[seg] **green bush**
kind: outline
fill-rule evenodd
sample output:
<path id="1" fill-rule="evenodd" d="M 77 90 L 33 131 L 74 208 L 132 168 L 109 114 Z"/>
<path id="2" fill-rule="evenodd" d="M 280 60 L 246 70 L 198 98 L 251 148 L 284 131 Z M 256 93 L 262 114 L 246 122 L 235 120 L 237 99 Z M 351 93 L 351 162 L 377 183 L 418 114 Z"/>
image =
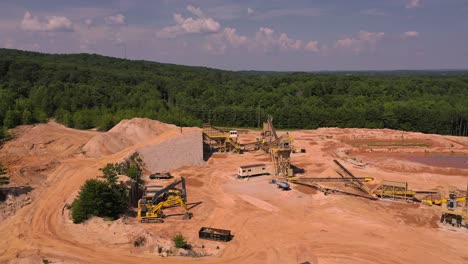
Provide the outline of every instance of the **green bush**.
<path id="1" fill-rule="evenodd" d="M 181 248 L 185 249 L 189 248 L 189 244 L 186 242 L 185 238 L 182 234 L 178 234 L 172 238 L 176 248 Z"/>
<path id="2" fill-rule="evenodd" d="M 111 185 L 105 182 L 95 179 L 90 179 L 85 182 L 80 191 L 77 198 L 72 204 L 72 218 L 74 223 L 80 223 L 88 219 L 93 215 L 101 217 L 108 217 L 114 219 L 118 218 L 119 214 L 123 213 L 127 207 L 128 199 L 125 187 L 122 185 Z"/>
<path id="3" fill-rule="evenodd" d="M 137 165 L 131 164 L 128 169 L 125 170 L 125 175 L 126 175 L 137 182 L 138 184 L 142 184 L 143 182 L 143 180 L 141 178 L 141 170 Z"/>
<path id="4" fill-rule="evenodd" d="M 10 133 L 7 132 L 5 128 L 0 126 L 0 146 L 5 143 L 5 142 L 14 138 L 14 134 Z"/>
<path id="5" fill-rule="evenodd" d="M 124 185 L 116 182 L 116 176 L 112 164 L 109 164 L 104 168 L 100 170 L 105 174 L 102 177 L 105 181 L 94 179 L 87 180 L 81 189 L 77 197 L 72 204 L 72 218 L 74 223 L 80 223 L 88 219 L 93 215 L 106 218 L 117 219 L 119 215 L 125 211 L 128 205 L 128 196 L 127 191 Z"/>

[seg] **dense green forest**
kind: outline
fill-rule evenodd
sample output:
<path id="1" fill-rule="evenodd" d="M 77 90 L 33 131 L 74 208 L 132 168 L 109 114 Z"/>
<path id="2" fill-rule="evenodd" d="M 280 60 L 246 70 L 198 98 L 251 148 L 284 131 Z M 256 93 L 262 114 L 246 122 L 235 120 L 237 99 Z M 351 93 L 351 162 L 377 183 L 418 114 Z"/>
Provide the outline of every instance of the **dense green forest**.
<path id="1" fill-rule="evenodd" d="M 5 49 L 0 49 L 0 127 L 11 128 L 21 124 L 44 122 L 51 117 L 68 126 L 83 129 L 96 127 L 105 131 L 124 118 L 146 117 L 180 125 L 200 125 L 204 122 L 222 126 L 255 127 L 269 114 L 273 115 L 275 124 L 279 128 L 355 127 L 378 128 L 388 128 L 429 133 L 468 135 L 468 73 L 463 71 L 443 72 L 422 72 L 399 71 L 395 72 L 309 73 L 235 72 L 198 67 L 183 66 L 144 61 L 134 61 L 87 54 L 65 55 L 54 55 Z M 0 138 L 5 134 L 0 128 Z"/>

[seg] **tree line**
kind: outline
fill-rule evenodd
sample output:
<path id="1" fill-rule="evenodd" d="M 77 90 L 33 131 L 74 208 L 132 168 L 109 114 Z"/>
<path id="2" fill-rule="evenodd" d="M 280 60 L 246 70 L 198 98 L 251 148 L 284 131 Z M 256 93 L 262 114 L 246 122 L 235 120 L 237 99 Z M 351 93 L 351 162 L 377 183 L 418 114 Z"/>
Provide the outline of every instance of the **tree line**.
<path id="1" fill-rule="evenodd" d="M 309 73 L 233 72 L 214 69 L 111 58 L 93 54 L 55 55 L 4 49 L 0 49 L 0 127 L 12 128 L 18 125 L 38 123 L 53 118 L 67 126 L 81 129 L 96 128 L 106 131 L 122 119 L 137 117 L 145 117 L 185 126 L 200 126 L 204 121 L 221 126 L 254 127 L 269 114 L 274 115 L 275 127 L 310 129 L 321 127 L 344 127 L 385 128 L 443 134 L 468 135 L 468 72 L 369 72 Z M 0 138 L 5 136 L 5 130 L 0 128 Z"/>

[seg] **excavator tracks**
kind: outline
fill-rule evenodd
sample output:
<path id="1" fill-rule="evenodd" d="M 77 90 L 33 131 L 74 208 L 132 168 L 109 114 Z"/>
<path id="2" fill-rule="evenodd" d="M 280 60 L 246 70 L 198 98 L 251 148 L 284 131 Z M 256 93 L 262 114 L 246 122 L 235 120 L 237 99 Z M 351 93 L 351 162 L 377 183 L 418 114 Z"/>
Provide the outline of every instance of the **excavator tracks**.
<path id="1" fill-rule="evenodd" d="M 141 223 L 164 223 L 164 220 L 160 218 L 142 218 L 141 221 Z"/>

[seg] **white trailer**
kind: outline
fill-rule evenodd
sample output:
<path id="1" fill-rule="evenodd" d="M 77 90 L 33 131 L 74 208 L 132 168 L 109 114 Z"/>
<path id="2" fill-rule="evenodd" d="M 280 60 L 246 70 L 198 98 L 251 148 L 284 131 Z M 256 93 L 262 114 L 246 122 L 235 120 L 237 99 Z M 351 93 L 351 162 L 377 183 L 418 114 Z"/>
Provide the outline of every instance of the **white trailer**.
<path id="1" fill-rule="evenodd" d="M 241 178 L 247 177 L 256 176 L 267 174 L 269 174 L 269 172 L 268 172 L 265 164 L 254 164 L 252 165 L 240 166 L 238 170 L 238 177 Z"/>

